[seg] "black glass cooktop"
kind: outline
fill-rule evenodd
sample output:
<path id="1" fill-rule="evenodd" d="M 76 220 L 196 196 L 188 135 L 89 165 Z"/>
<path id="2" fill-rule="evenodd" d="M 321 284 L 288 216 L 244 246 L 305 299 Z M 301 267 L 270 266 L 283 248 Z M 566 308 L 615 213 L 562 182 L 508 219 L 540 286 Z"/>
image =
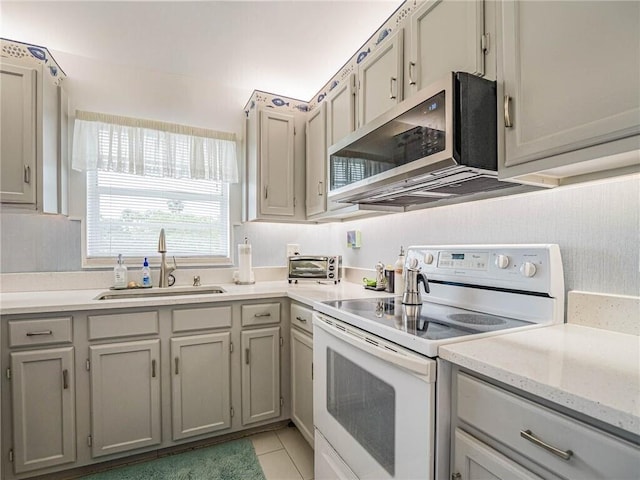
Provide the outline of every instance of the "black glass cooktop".
<path id="1" fill-rule="evenodd" d="M 530 325 L 530 322 L 463 309 L 445 305 L 425 302 L 420 305 L 402 305 L 400 297 L 329 301 L 322 302 L 327 305 L 338 309 L 346 313 L 414 335 L 418 337 L 430 340 L 438 340 Z"/>

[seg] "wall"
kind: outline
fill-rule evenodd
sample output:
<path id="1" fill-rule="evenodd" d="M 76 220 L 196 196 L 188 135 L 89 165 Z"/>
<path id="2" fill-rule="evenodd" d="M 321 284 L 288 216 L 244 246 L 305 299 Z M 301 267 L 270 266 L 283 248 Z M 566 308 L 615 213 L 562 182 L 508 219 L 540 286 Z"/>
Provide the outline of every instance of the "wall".
<path id="1" fill-rule="evenodd" d="M 285 265 L 286 243 L 300 243 L 302 253 L 340 253 L 346 266 L 372 269 L 378 259 L 388 264 L 395 261 L 400 245 L 426 244 L 499 243 L 559 243 L 563 258 L 566 290 L 579 290 L 637 296 L 640 291 L 640 175 L 601 182 L 505 197 L 342 223 L 314 225 L 255 223 L 233 226 L 234 253 L 246 234 L 252 246 L 254 267 Z M 3 213 L 0 217 L 0 250 L 2 272 L 53 271 L 76 270 L 80 268 L 81 246 L 80 224 L 62 217 Z M 362 232 L 362 249 L 346 249 L 346 231 L 356 229 Z"/>
<path id="2" fill-rule="evenodd" d="M 435 244 L 514 243 L 557 243 L 560 247 L 564 265 L 566 289 L 613 293 L 624 295 L 638 295 L 640 291 L 640 176 L 635 175 L 597 183 L 566 187 L 474 202 L 335 224 L 297 227 L 283 227 L 270 224 L 250 224 L 243 227 L 243 233 L 252 239 L 255 265 L 281 265 L 286 243 L 300 243 L 302 253 L 341 253 L 346 266 L 372 269 L 377 260 L 392 264 L 396 260 L 400 245 Z M 361 230 L 362 248 L 356 250 L 345 248 L 347 230 Z"/>

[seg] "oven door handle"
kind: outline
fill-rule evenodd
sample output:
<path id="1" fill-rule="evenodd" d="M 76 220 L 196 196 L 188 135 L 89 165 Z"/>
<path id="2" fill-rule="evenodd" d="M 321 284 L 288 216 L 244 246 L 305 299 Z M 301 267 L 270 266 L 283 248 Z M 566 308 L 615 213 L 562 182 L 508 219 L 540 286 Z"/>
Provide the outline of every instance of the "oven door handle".
<path id="1" fill-rule="evenodd" d="M 318 318 L 313 324 L 324 330 L 329 334 L 340 339 L 353 346 L 380 359 L 401 367 L 414 373 L 421 375 L 425 381 L 431 382 L 435 382 L 435 361 L 415 355 L 408 355 L 400 353 L 370 342 L 347 327 L 344 331 L 329 324 Z"/>

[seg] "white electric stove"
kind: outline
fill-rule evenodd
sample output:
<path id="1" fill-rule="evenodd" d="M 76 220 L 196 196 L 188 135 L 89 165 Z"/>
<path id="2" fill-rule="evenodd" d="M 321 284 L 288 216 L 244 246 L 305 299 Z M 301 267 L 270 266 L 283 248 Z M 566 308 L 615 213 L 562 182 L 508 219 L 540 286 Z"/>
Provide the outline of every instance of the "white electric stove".
<path id="1" fill-rule="evenodd" d="M 564 285 L 562 264 L 558 245 L 540 245 L 462 245 L 414 246 L 408 248 L 405 268 L 414 262 L 428 281 L 429 293 L 421 291 L 422 303 L 418 305 L 403 305 L 401 296 L 321 302 L 315 303 L 314 326 L 314 424 L 316 428 L 316 478 L 429 479 L 446 477 L 448 470 L 448 433 L 447 429 L 449 385 L 443 381 L 445 365 L 437 359 L 438 347 L 445 344 L 564 322 Z M 440 408 L 436 416 L 436 404 L 446 406 Z"/>

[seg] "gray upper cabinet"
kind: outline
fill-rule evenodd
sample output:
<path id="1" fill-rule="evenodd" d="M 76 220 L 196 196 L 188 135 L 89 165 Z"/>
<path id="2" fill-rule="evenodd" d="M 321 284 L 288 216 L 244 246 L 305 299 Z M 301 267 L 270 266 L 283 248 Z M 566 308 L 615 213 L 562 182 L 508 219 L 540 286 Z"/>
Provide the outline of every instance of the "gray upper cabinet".
<path id="1" fill-rule="evenodd" d="M 0 165 L 0 201 L 13 207 L 34 210 L 45 213 L 68 213 L 67 191 L 68 157 L 67 141 L 68 107 L 65 92 L 48 78 L 42 66 L 21 58 L 1 58 L 0 63 L 0 103 L 2 123 L 0 144 L 2 161 Z"/>
<path id="2" fill-rule="evenodd" d="M 9 121 L 4 121 L 0 130 L 1 136 L 1 156 L 2 160 L 0 180 L 2 202 L 9 203 L 36 204 L 36 132 L 35 128 L 36 108 L 36 68 L 7 64 L 4 58 L 0 65 L 1 85 L 1 118 Z"/>
<path id="3" fill-rule="evenodd" d="M 409 20 L 410 40 L 405 47 L 405 97 L 408 97 L 425 87 L 449 74 L 453 71 L 463 71 L 482 76 L 485 74 L 485 48 L 488 42 L 484 30 L 484 1 L 430 0 L 425 2 L 413 12 Z"/>
<path id="4" fill-rule="evenodd" d="M 358 66 L 358 126 L 363 126 L 403 100 L 403 51 L 404 29 L 400 29 L 388 39 L 383 41 L 378 48 L 367 55 Z"/>
<path id="5" fill-rule="evenodd" d="M 322 103 L 308 116 L 306 127 L 306 212 L 307 216 L 323 213 L 326 209 L 326 194 L 327 190 L 326 181 L 327 150 L 326 103 Z"/>
<path id="6" fill-rule="evenodd" d="M 573 177 L 577 180 L 583 175 L 609 170 L 613 172 L 637 164 L 638 155 L 623 155 L 640 148 L 640 2 L 597 1 L 583 2 L 559 1 L 504 1 L 499 8 L 501 37 L 500 41 L 499 80 L 504 86 L 500 116 L 504 124 L 504 156 L 500 171 L 500 178 L 526 178 L 527 174 L 540 174 L 531 181 L 553 186 Z"/>
<path id="7" fill-rule="evenodd" d="M 325 101 L 327 105 L 327 148 L 355 130 L 356 120 L 356 76 L 352 73 L 332 90 Z"/>
<path id="8" fill-rule="evenodd" d="M 246 170 L 245 215 L 247 220 L 297 221 L 305 219 L 304 203 L 305 177 L 305 146 L 304 135 L 295 135 L 304 128 L 305 113 L 284 111 L 267 108 L 253 108 L 248 115 L 246 126 Z"/>

